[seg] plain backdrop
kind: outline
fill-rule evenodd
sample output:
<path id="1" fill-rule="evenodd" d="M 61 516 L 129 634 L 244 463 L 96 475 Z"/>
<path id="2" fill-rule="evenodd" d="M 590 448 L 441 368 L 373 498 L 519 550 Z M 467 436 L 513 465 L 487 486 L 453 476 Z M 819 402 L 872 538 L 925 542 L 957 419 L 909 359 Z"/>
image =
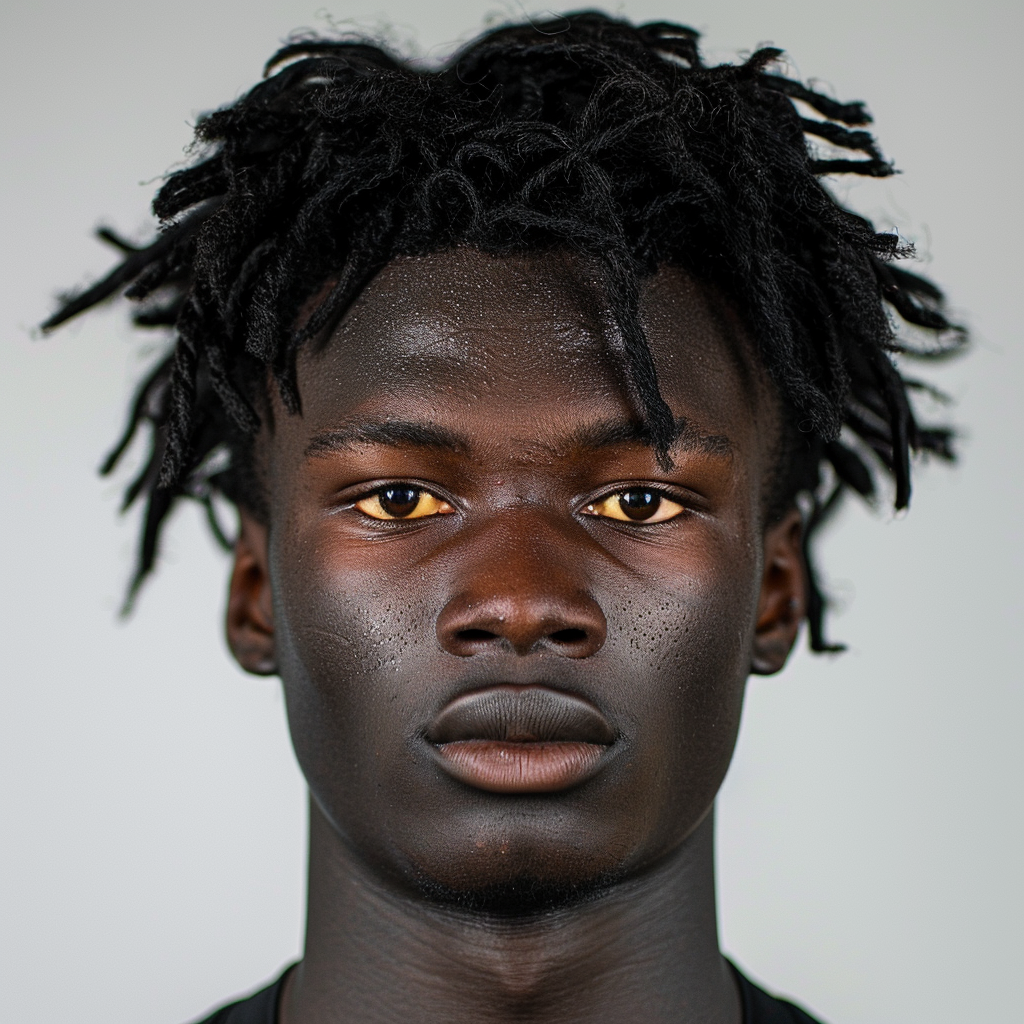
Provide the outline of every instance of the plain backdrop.
<path id="1" fill-rule="evenodd" d="M 99 481 L 94 470 L 121 425 L 127 393 L 155 352 L 153 340 L 133 338 L 116 306 L 43 340 L 31 336 L 59 289 L 93 280 L 113 259 L 89 234 L 101 220 L 143 238 L 149 200 L 161 174 L 181 159 L 196 114 L 239 96 L 290 29 L 358 23 L 438 56 L 485 22 L 525 13 L 476 0 L 338 0 L 326 11 L 314 0 L 98 0 L 92 4 L 7 0 L 0 15 L 2 188 L 0 629 L 2 633 L 0 924 L 0 1020 L 20 1024 L 178 1024 L 268 979 L 301 951 L 305 794 L 288 742 L 277 680 L 247 678 L 229 660 L 220 630 L 227 564 L 190 508 L 171 525 L 162 566 L 127 624 L 116 617 L 133 550 L 136 520 L 116 517 L 121 481 Z M 917 243 L 924 264 L 976 332 L 973 354 L 933 375 L 953 395 L 963 434 L 960 467 L 923 466 L 909 517 L 849 508 L 823 545 L 822 564 L 840 606 L 831 629 L 850 649 L 835 659 L 798 654 L 782 676 L 752 681 L 738 752 L 718 807 L 723 947 L 752 975 L 836 1024 L 1020 1024 L 1021 816 L 1022 466 L 1022 167 L 1019 54 L 1024 24 L 1020 0 L 869 0 L 841 3 L 800 0 L 633 0 L 618 10 L 638 19 L 677 19 L 705 32 L 707 53 L 725 60 L 769 40 L 786 49 L 795 68 L 841 98 L 868 100 L 883 147 L 905 173 L 889 182 L 837 186 L 846 200 Z"/>

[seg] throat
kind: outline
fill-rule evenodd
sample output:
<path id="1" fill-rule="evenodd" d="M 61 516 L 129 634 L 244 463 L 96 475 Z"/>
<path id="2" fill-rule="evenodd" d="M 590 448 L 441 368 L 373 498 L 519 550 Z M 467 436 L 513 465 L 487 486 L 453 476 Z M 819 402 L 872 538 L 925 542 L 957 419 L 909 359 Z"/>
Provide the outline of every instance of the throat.
<path id="1" fill-rule="evenodd" d="M 527 878 L 472 894 L 428 886 L 416 892 L 395 888 L 366 870 L 314 807 L 311 821 L 309 912 L 304 960 L 291 975 L 282 1002 L 281 1024 L 383 1024 L 408 1017 L 411 1006 L 418 1024 L 450 1024 L 462 1021 L 561 1024 L 620 1024 L 624 1020 L 644 1020 L 646 1024 L 740 1024 L 740 1004 L 733 977 L 717 946 L 711 816 L 670 856 L 636 877 L 603 878 L 591 885 L 575 888 Z"/>

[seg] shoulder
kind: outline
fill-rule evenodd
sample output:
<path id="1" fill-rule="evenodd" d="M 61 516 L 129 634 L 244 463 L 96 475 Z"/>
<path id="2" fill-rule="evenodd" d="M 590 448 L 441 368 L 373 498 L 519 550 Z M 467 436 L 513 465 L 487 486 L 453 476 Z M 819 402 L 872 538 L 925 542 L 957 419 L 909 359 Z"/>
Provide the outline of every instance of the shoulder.
<path id="1" fill-rule="evenodd" d="M 733 964 L 733 969 L 738 980 L 743 1006 L 743 1024 L 822 1024 L 794 1003 L 773 996 L 749 980 Z"/>
<path id="2" fill-rule="evenodd" d="M 271 984 L 247 997 L 219 1007 L 210 1015 L 201 1020 L 196 1024 L 278 1024 L 278 1007 L 283 986 L 291 967 L 289 967 Z"/>

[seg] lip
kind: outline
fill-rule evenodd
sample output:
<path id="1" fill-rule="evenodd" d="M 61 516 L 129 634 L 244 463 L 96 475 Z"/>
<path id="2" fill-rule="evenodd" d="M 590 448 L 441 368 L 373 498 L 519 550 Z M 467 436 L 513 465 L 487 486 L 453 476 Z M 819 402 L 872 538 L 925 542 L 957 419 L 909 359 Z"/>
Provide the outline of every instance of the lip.
<path id="1" fill-rule="evenodd" d="M 617 736 L 605 718 L 594 706 L 576 695 L 539 685 L 522 686 L 502 684 L 462 694 L 446 705 L 427 730 L 426 738 L 433 746 L 442 767 L 457 780 L 484 791 L 510 794 L 556 792 L 576 786 L 596 774 Z"/>

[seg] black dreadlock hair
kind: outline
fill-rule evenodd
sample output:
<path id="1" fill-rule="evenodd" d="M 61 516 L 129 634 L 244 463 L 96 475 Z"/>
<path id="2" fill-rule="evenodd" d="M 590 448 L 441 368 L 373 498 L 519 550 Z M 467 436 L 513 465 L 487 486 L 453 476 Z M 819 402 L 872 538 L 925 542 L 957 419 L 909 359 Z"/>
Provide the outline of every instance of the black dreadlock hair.
<path id="1" fill-rule="evenodd" d="M 495 255 L 566 248 L 602 267 L 608 300 L 622 338 L 629 394 L 661 457 L 666 459 L 672 424 L 638 314 L 642 285 L 663 263 L 681 267 L 722 292 L 741 314 L 781 395 L 790 426 L 778 497 L 790 504 L 800 490 L 811 494 L 805 533 L 808 546 L 846 491 L 873 500 L 879 477 L 892 477 L 897 510 L 909 503 L 911 451 L 951 458 L 950 430 L 919 427 L 907 391 L 924 386 L 900 376 L 892 354 L 936 359 L 960 348 L 967 335 L 943 313 L 943 296 L 932 283 L 892 263 L 912 250 L 839 204 L 818 178 L 839 173 L 880 177 L 895 173 L 863 126 L 871 122 L 863 104 L 838 102 L 771 68 L 782 51 L 764 47 L 739 65 L 706 66 L 690 28 L 660 22 L 638 25 L 589 11 L 486 32 L 436 68 L 419 66 L 364 38 L 295 38 L 269 61 L 262 82 L 239 100 L 198 120 L 195 163 L 168 176 L 153 202 L 161 229 L 152 243 L 134 248 L 106 228 L 98 233 L 125 256 L 104 280 L 64 301 L 43 327 L 48 330 L 121 291 L 140 303 L 134 324 L 172 330 L 170 351 L 140 386 L 123 436 L 101 469 L 110 473 L 143 423 L 152 426 L 151 455 L 125 494 L 125 508 L 144 498 L 144 527 L 128 604 L 154 564 L 162 524 L 181 497 L 199 499 L 223 542 L 211 501 L 216 493 L 257 512 L 262 506 L 251 451 L 269 371 L 287 409 L 299 411 L 295 364 L 298 347 L 331 331 L 372 276 L 397 255 L 424 255 L 464 244 Z M 823 634 L 824 601 L 807 547 L 810 646 L 832 651 Z M 897 338 L 891 310 L 929 340 L 918 346 Z M 327 282 L 334 282 L 305 323 L 299 312 Z"/>

